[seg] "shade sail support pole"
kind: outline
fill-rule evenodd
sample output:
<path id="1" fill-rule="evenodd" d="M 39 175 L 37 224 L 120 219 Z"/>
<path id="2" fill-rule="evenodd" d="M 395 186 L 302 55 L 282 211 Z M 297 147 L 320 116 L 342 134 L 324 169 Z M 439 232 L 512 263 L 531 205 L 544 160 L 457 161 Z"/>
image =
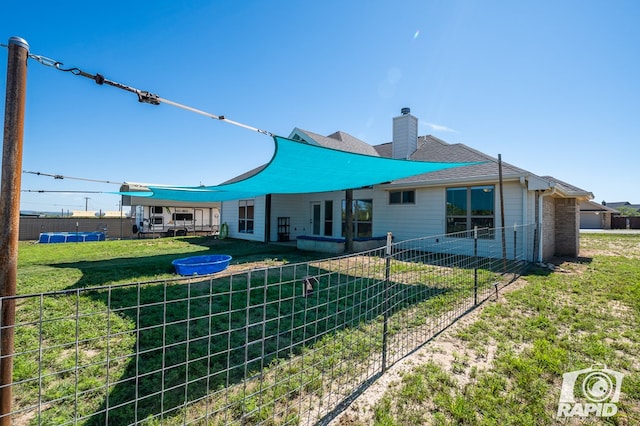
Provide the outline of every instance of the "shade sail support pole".
<path id="1" fill-rule="evenodd" d="M 15 300 L 10 297 L 16 295 L 19 229 L 20 197 L 26 91 L 27 63 L 29 46 L 26 41 L 18 37 L 9 38 L 3 146 L 2 171 L 0 194 L 0 273 L 1 320 L 0 335 L 0 426 L 7 426 L 11 425 L 13 362 L 15 311 Z"/>

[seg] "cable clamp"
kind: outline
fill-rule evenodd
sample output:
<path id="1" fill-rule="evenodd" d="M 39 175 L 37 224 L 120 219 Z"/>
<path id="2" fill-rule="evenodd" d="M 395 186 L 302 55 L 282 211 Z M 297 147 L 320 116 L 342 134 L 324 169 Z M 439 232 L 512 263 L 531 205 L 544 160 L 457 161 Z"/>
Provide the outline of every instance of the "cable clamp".
<path id="1" fill-rule="evenodd" d="M 144 103 L 148 103 L 154 105 L 159 105 L 160 103 L 159 96 L 155 94 L 153 94 L 147 91 L 137 91 L 138 99 L 139 102 Z"/>

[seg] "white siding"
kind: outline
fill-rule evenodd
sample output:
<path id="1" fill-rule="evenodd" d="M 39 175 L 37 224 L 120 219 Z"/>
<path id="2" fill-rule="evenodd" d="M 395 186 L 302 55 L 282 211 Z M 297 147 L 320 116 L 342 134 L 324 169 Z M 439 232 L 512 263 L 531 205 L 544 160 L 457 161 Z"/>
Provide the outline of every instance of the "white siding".
<path id="1" fill-rule="evenodd" d="M 238 201 L 227 201 L 222 203 L 222 209 L 220 223 L 227 223 L 229 230 L 228 237 L 233 238 L 255 241 L 264 241 L 265 225 L 265 196 L 262 196 L 253 198 L 254 202 L 254 233 L 242 233 L 238 232 Z"/>
<path id="2" fill-rule="evenodd" d="M 389 205 L 388 190 L 375 190 L 374 201 L 374 215 L 373 236 L 382 236 L 389 232 L 393 233 L 395 241 L 399 241 L 418 237 L 443 234 L 445 223 L 445 193 L 443 188 L 416 188 L 415 204 L 401 204 Z"/>
<path id="3" fill-rule="evenodd" d="M 377 237 L 392 232 L 395 241 L 399 241 L 428 236 L 440 236 L 446 233 L 446 187 L 415 188 L 415 204 L 398 204 L 390 205 L 388 199 L 389 190 L 381 189 L 354 190 L 353 199 L 373 199 L 373 236 Z M 313 202 L 320 202 L 322 206 L 322 216 L 324 221 L 324 201 L 333 200 L 333 237 L 341 237 L 341 208 L 345 195 L 344 190 L 324 193 L 287 195 L 273 195 L 271 199 L 271 219 L 269 241 L 278 241 L 277 217 L 290 217 L 289 239 L 294 242 L 299 235 L 311 235 L 311 206 Z M 513 256 L 514 234 L 514 225 L 533 223 L 535 216 L 535 199 L 533 191 L 524 190 L 519 182 L 508 182 L 504 184 L 505 238 L 508 258 Z M 253 234 L 238 233 L 238 205 L 236 201 L 224 202 L 222 208 L 221 223 L 226 222 L 229 227 L 229 236 L 233 238 L 260 241 L 264 241 L 265 223 L 265 197 L 256 197 L 255 204 Z M 523 242 L 527 250 L 527 260 L 532 260 L 533 242 L 533 234 L 529 232 L 516 235 L 519 248 Z M 495 185 L 495 227 L 501 227 L 499 189 L 497 183 L 488 183 Z M 498 232 L 494 241 L 479 241 L 479 250 L 485 251 L 496 244 L 501 245 L 501 233 Z M 517 256 L 522 257 L 521 251 Z"/>
<path id="4" fill-rule="evenodd" d="M 304 195 L 272 195 L 271 206 L 271 220 L 270 241 L 278 241 L 277 217 L 290 217 L 290 240 L 294 242 L 298 235 L 304 235 L 309 223 L 306 218 L 308 214 L 305 210 L 307 203 Z"/>
<path id="5" fill-rule="evenodd" d="M 390 205 L 388 201 L 388 190 L 376 190 L 374 198 L 374 236 L 384 235 L 389 231 L 393 233 L 395 241 L 399 241 L 428 236 L 440 236 L 446 233 L 446 188 L 442 187 L 435 188 L 416 188 L 415 204 L 402 204 Z M 535 210 L 531 204 L 534 200 L 533 196 L 523 189 L 519 182 L 508 182 L 503 185 L 505 221 L 505 243 L 508 257 L 512 259 L 514 250 L 514 241 L 518 246 L 517 257 L 524 257 L 531 259 L 533 242 L 531 232 L 514 233 L 514 225 L 522 225 L 533 222 Z M 487 255 L 489 248 L 495 252 L 497 244 L 501 253 L 502 235 L 499 231 L 493 240 L 480 240 L 478 245 L 479 255 Z M 487 183 L 495 185 L 495 228 L 501 227 L 501 215 L 499 187 L 497 183 Z M 523 243 L 526 248 L 526 253 L 522 252 Z M 463 250 L 460 254 L 471 254 Z"/>

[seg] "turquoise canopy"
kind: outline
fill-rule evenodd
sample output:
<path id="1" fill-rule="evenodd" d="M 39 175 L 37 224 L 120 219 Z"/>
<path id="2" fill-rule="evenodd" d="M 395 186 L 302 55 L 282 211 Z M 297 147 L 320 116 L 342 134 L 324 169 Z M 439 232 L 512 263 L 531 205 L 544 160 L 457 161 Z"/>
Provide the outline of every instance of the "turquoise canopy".
<path id="1" fill-rule="evenodd" d="M 280 137 L 274 135 L 275 152 L 269 163 L 258 172 L 244 179 L 229 183 L 214 186 L 182 187 L 148 186 L 149 192 L 127 192 L 122 195 L 145 196 L 165 200 L 195 202 L 227 201 L 253 197 L 269 194 L 296 194 L 325 192 L 359 188 L 393 181 L 399 179 L 445 169 L 466 166 L 479 163 L 470 163 L 426 162 L 384 158 L 337 150 Z"/>

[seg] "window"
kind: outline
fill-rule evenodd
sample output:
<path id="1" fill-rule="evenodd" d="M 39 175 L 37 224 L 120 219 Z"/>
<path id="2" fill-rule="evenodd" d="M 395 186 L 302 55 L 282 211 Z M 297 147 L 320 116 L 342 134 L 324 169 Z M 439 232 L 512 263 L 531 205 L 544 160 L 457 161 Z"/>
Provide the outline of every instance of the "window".
<path id="1" fill-rule="evenodd" d="M 389 191 L 389 204 L 415 204 L 415 190 L 407 190 L 403 191 Z"/>
<path id="2" fill-rule="evenodd" d="M 193 214 L 191 213 L 174 213 L 172 216 L 173 221 L 193 221 Z"/>
<path id="3" fill-rule="evenodd" d="M 240 233 L 254 233 L 254 200 L 239 200 L 239 211 L 238 215 L 239 219 L 238 225 L 238 229 Z"/>
<path id="4" fill-rule="evenodd" d="M 151 218 L 151 224 L 156 225 L 163 225 L 163 217 L 159 216 L 155 216 Z"/>
<path id="5" fill-rule="evenodd" d="M 494 229 L 495 203 L 495 190 L 494 186 L 476 186 L 474 187 L 448 188 L 446 198 L 446 214 L 447 218 L 446 227 L 446 233 L 451 233 L 472 230 L 476 227 Z M 492 234 L 479 235 L 485 238 L 493 238 Z"/>
<path id="6" fill-rule="evenodd" d="M 152 206 L 150 207 L 151 211 L 151 214 L 162 214 L 163 212 L 163 207 L 161 206 Z"/>
<path id="7" fill-rule="evenodd" d="M 353 220 L 353 231 L 354 237 L 372 237 L 372 199 L 365 199 L 363 200 L 352 200 Z M 342 235 L 345 236 L 346 222 L 346 201 L 342 200 Z"/>
<path id="8" fill-rule="evenodd" d="M 324 202 L 324 236 L 331 236 L 333 231 L 333 201 L 329 200 Z"/>

